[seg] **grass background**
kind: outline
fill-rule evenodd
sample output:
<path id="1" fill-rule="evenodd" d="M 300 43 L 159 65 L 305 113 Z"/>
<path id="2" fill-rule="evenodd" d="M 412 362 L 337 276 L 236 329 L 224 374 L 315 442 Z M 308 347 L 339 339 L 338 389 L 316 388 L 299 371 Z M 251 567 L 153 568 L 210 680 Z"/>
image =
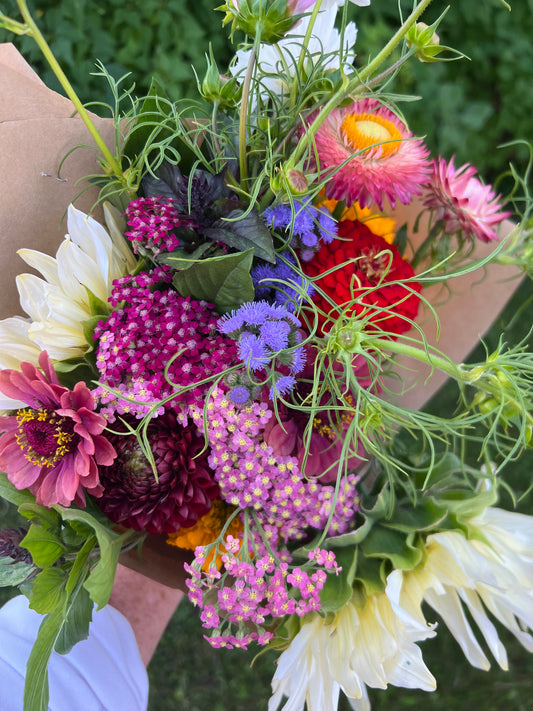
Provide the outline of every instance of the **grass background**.
<path id="1" fill-rule="evenodd" d="M 494 181 L 510 160 L 523 172 L 528 154 L 524 146 L 512 146 L 499 150 L 495 147 L 514 138 L 533 140 L 533 78 L 531 40 L 533 33 L 533 0 L 514 0 L 511 14 L 501 7 L 498 0 L 455 0 L 439 32 L 442 43 L 461 49 L 471 60 L 429 65 L 411 61 L 397 80 L 394 89 L 424 98 L 401 106 L 414 132 L 425 137 L 433 152 L 456 157 L 457 162 L 473 162 L 488 181 Z M 107 90 L 101 79 L 91 75 L 98 57 L 116 78 L 132 71 L 138 95 L 145 93 L 154 74 L 174 100 L 195 93 L 194 65 L 201 77 L 205 66 L 204 54 L 210 41 L 221 68 L 231 56 L 220 14 L 212 11 L 222 0 L 37 0 L 28 3 L 61 63 L 83 101 L 106 100 Z M 266 654 L 250 669 L 253 653 L 212 650 L 202 637 L 202 628 L 196 614 L 186 600 L 174 615 L 150 666 L 150 711 L 252 711 L 266 709 L 274 656 Z M 438 680 L 438 690 L 432 694 L 400 689 L 370 692 L 374 708 L 383 711 L 421 707 L 433 711 L 465 711 L 477 706 L 485 711 L 533 711 L 533 659 L 505 631 L 501 632 L 509 653 L 511 672 L 494 669 L 487 673 L 469 667 L 452 637 L 443 628 L 436 639 L 423 644 L 424 659 Z M 397 24 L 398 3 L 391 0 L 372 0 L 371 7 L 349 7 L 359 27 L 358 62 L 377 52 Z M 501 331 L 507 329 L 510 342 L 525 336 L 531 325 L 531 285 L 521 287 L 486 339 L 494 347 Z M 39 53 L 28 37 L 13 37 L 0 30 L 0 41 L 14 41 L 50 87 L 58 88 L 53 76 L 40 60 Z M 508 474 L 518 492 L 526 491 L 531 479 L 532 455 L 528 455 L 510 467 Z M 452 411 L 455 395 L 453 387 L 446 387 L 429 403 L 431 408 L 441 412 Z M 447 7 L 444 1 L 434 0 L 425 20 L 431 23 Z M 0 0 L 0 10 L 16 18 L 15 0 Z M 530 495 L 521 501 L 518 509 L 533 515 L 532 499 Z M 7 524 L 10 513 L 0 506 L 0 521 Z M 514 318 L 521 304 L 529 300 L 530 306 Z M 13 593 L 0 590 L 0 604 Z M 406 11 L 412 3 L 400 1 L 400 6 Z"/>

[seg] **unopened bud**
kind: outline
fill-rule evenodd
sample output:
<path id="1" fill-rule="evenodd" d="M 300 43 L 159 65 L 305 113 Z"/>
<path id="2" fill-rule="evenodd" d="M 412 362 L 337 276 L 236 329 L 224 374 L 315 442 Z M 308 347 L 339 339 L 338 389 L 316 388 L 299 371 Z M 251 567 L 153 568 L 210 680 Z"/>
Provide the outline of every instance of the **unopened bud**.
<path id="1" fill-rule="evenodd" d="M 408 32 L 406 38 L 408 47 L 415 49 L 414 55 L 422 62 L 435 62 L 440 61 L 436 56 L 446 48 L 440 47 L 440 40 L 438 35 L 434 30 L 434 26 L 429 26 L 423 22 L 419 22 L 412 26 Z"/>

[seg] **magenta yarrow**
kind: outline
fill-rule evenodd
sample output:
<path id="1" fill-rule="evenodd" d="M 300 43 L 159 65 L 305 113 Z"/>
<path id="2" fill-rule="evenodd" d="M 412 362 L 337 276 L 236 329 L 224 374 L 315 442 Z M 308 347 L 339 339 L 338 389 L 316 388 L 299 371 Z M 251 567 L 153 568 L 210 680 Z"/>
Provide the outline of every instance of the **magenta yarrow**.
<path id="1" fill-rule="evenodd" d="M 101 385 L 95 392 L 109 421 L 113 421 L 117 414 L 132 414 L 139 418 L 148 414 L 155 404 L 172 395 L 177 394 L 166 406 L 180 413 L 184 412 L 188 404 L 203 403 L 205 393 L 211 383 L 193 387 L 196 382 L 208 378 L 215 378 L 236 362 L 236 345 L 234 341 L 217 333 L 216 328 L 218 317 L 212 306 L 206 302 L 182 297 L 170 287 L 171 271 L 157 267 L 153 272 L 125 277 L 115 282 L 110 300 L 115 309 L 107 321 L 99 323 L 95 331 L 97 341 L 96 360 Z M 178 388 L 190 387 L 189 391 L 179 394 Z M 160 415 L 165 409 L 161 405 L 156 411 Z M 110 392 L 108 388 L 119 391 L 119 396 Z M 186 419 L 183 414 L 182 420 L 185 425 Z"/>
<path id="2" fill-rule="evenodd" d="M 0 439 L 0 469 L 6 473 L 10 482 L 18 489 L 28 488 L 35 495 L 37 503 L 48 506 L 55 504 L 69 506 L 73 501 L 79 506 L 85 506 L 85 492 L 97 497 L 102 493 L 98 467 L 110 466 L 117 455 L 114 448 L 103 434 L 106 424 L 105 418 L 95 412 L 95 399 L 84 383 L 78 382 L 72 391 L 60 385 L 47 353 L 43 351 L 39 357 L 39 368 L 29 363 L 21 363 L 20 371 L 7 369 L 0 372 L 0 390 L 8 397 L 27 404 L 28 408 L 19 410 L 16 415 L 2 418 L 3 433 Z"/>
<path id="3" fill-rule="evenodd" d="M 132 243 L 135 254 L 149 252 L 155 256 L 164 251 L 170 252 L 179 247 L 180 242 L 173 232 L 176 228 L 188 228 L 193 226 L 190 220 L 185 220 L 179 216 L 172 200 L 164 197 L 142 197 L 134 200 L 129 203 L 125 213 L 128 225 L 131 229 L 124 234 Z"/>
<path id="4" fill-rule="evenodd" d="M 425 185 L 424 196 L 424 205 L 436 211 L 436 220 L 442 220 L 445 233 L 452 234 L 462 233 L 466 236 L 476 238 L 486 243 L 499 238 L 494 228 L 513 213 L 503 212 L 500 202 L 500 195 L 496 195 L 491 186 L 483 184 L 478 178 L 476 168 L 466 163 L 456 170 L 452 157 L 449 162 L 440 156 L 431 163 L 433 171 L 430 182 Z"/>
<path id="5" fill-rule="evenodd" d="M 341 569 L 336 563 L 335 555 L 331 552 L 318 549 L 309 555 L 309 560 L 320 568 L 308 570 L 298 567 L 290 568 L 287 562 L 276 562 L 272 556 L 267 554 L 258 557 L 252 562 L 242 560 L 235 555 L 240 548 L 240 541 L 235 547 L 227 540 L 226 545 L 228 552 L 222 556 L 223 572 L 215 571 L 199 572 L 206 559 L 206 549 L 200 546 L 196 549 L 193 564 L 184 566 L 190 575 L 187 585 L 191 602 L 200 607 L 203 627 L 214 631 L 206 638 L 214 647 L 245 648 L 253 641 L 260 645 L 268 644 L 273 634 L 264 629 L 275 619 L 289 615 L 303 616 L 309 612 L 316 612 L 321 609 L 320 593 L 326 581 L 327 573 L 321 567 L 332 568 L 337 575 Z M 258 632 L 247 634 L 250 625 L 256 626 Z M 229 577 L 232 585 L 225 585 Z M 237 634 L 231 633 L 235 627 Z"/>

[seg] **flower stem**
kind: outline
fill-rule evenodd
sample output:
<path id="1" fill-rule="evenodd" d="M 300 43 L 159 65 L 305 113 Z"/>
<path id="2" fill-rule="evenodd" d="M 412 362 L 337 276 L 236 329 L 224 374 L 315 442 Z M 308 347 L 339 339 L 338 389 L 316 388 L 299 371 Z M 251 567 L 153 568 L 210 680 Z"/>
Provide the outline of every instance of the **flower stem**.
<path id="1" fill-rule="evenodd" d="M 246 159 L 247 153 L 247 119 L 251 85 L 260 39 L 260 33 L 258 32 L 250 55 L 247 69 L 243 85 L 240 113 L 239 126 L 239 157 L 240 179 L 241 185 L 244 185 L 247 179 L 247 163 Z"/>
<path id="2" fill-rule="evenodd" d="M 56 59 L 51 49 L 33 19 L 28 9 L 26 0 L 17 0 L 17 4 L 28 29 L 27 34 L 32 37 L 38 46 L 67 95 L 74 105 L 78 113 L 105 159 L 109 167 L 119 180 L 123 183 L 124 177 L 121 165 L 110 151 L 97 129 Z"/>

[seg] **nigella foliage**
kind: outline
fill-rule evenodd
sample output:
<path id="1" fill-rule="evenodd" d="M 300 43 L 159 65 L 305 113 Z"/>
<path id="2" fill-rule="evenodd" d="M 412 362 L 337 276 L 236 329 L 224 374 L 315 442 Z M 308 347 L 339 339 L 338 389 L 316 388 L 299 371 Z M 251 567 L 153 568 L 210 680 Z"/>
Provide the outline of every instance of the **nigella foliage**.
<path id="1" fill-rule="evenodd" d="M 273 239 L 271 234 L 255 208 L 248 209 L 229 190 L 225 183 L 225 169 L 215 175 L 206 170 L 196 169 L 189 175 L 184 175 L 178 166 L 165 162 L 159 168 L 154 175 L 147 174 L 142 182 L 142 191 L 146 197 L 163 197 L 172 200 L 178 215 L 195 226 L 175 230 L 176 237 L 187 244 L 191 252 L 202 243 L 208 241 L 224 244 L 231 249 L 243 252 L 252 248 L 256 257 L 271 263 L 275 262 Z"/>

